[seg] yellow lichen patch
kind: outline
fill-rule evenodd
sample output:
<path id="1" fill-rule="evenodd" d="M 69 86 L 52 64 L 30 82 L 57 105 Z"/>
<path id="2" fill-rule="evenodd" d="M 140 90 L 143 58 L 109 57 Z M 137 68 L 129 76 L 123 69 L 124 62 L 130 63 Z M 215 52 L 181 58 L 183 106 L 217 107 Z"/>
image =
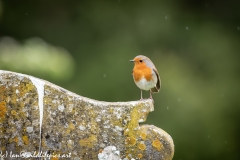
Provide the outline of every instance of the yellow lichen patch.
<path id="1" fill-rule="evenodd" d="M 127 137 L 125 141 L 128 146 L 134 146 L 136 143 L 136 138 L 132 137 Z"/>
<path id="2" fill-rule="evenodd" d="M 53 99 L 50 97 L 44 97 L 44 103 L 48 104 L 52 104 L 53 103 Z M 57 105 L 52 105 L 53 109 L 57 109 Z"/>
<path id="3" fill-rule="evenodd" d="M 138 127 L 139 127 L 139 122 L 138 122 L 140 118 L 141 114 L 140 116 L 139 109 L 139 107 L 137 107 L 139 106 L 135 107 L 132 109 L 131 118 L 131 119 L 128 125 L 126 130 L 128 131 L 127 135 L 129 135 L 131 137 L 136 136 L 137 132 L 138 132 L 140 131 L 135 129 Z"/>
<path id="4" fill-rule="evenodd" d="M 154 146 L 159 152 L 161 150 L 163 146 L 161 142 L 157 139 L 155 139 L 152 143 L 153 148 Z"/>
<path id="5" fill-rule="evenodd" d="M 68 129 L 62 133 L 66 136 L 70 134 L 72 132 L 70 131 L 72 130 Z"/>
<path id="6" fill-rule="evenodd" d="M 6 87 L 4 86 L 0 86 L 0 92 L 3 93 L 5 91 Z"/>
<path id="7" fill-rule="evenodd" d="M 18 113 L 17 114 L 16 110 L 12 110 L 11 113 L 12 115 L 16 116 Z"/>
<path id="8" fill-rule="evenodd" d="M 14 137 L 16 138 L 10 138 L 9 141 L 11 144 L 13 142 L 18 143 L 18 137 Z"/>
<path id="9" fill-rule="evenodd" d="M 29 143 L 28 135 L 27 137 L 26 135 L 22 137 L 24 144 L 26 145 L 30 144 Z"/>
<path id="10" fill-rule="evenodd" d="M 90 137 L 83 139 L 79 141 L 80 146 L 85 146 L 91 148 L 95 145 L 93 144 L 96 144 L 97 140 L 97 137 L 95 135 L 91 135 Z"/>
<path id="11" fill-rule="evenodd" d="M 51 160 L 58 160 L 58 158 L 56 157 L 52 157 Z"/>
<path id="12" fill-rule="evenodd" d="M 69 128 L 71 130 L 75 129 L 75 125 L 71 122 L 70 121 L 68 129 Z"/>
<path id="13" fill-rule="evenodd" d="M 26 88 L 27 92 L 33 89 L 35 87 L 31 84 L 26 84 Z"/>
<path id="14" fill-rule="evenodd" d="M 146 145 L 144 143 L 140 143 L 138 146 L 139 149 L 141 150 L 145 150 L 146 149 Z"/>
<path id="15" fill-rule="evenodd" d="M 114 110 L 112 109 L 114 108 L 110 107 L 109 112 L 112 114 Z"/>
<path id="16" fill-rule="evenodd" d="M 139 124 L 139 119 L 141 119 L 141 114 L 140 109 L 141 111 L 141 105 L 138 105 L 131 109 L 131 111 L 130 120 L 126 127 L 124 131 L 124 135 L 128 138 L 125 139 L 125 144 L 128 149 L 126 151 L 126 155 L 130 155 L 136 157 L 137 159 L 137 153 L 139 150 L 137 145 L 137 139 L 140 135 Z"/>
<path id="17" fill-rule="evenodd" d="M 20 83 L 19 87 L 17 88 L 19 92 L 19 94 L 21 97 L 25 95 L 27 93 L 29 93 L 33 88 L 34 90 L 34 85 L 30 83 L 25 81 L 25 82 Z"/>
<path id="18" fill-rule="evenodd" d="M 0 101 L 3 100 L 7 99 L 6 98 L 6 96 L 1 94 L 0 95 Z"/>
<path id="19" fill-rule="evenodd" d="M 4 86 L 0 86 L 0 100 L 2 100 L 6 98 L 6 96 L 4 94 L 6 87 Z"/>
<path id="20" fill-rule="evenodd" d="M 141 154 L 139 154 L 137 155 L 140 160 L 143 156 L 142 154 Z"/>
<path id="21" fill-rule="evenodd" d="M 6 102 L 2 101 L 1 103 L 0 101 L 0 119 L 3 118 L 5 118 L 5 115 L 7 111 L 6 106 Z"/>
<path id="22" fill-rule="evenodd" d="M 13 139 L 17 144 L 18 142 L 18 137 L 16 137 Z"/>
<path id="23" fill-rule="evenodd" d="M 140 135 L 140 137 L 144 140 L 146 140 L 147 134 L 145 132 L 141 132 Z"/>
<path id="24" fill-rule="evenodd" d="M 96 110 L 92 109 L 89 109 L 88 114 L 89 112 L 89 114 L 92 118 L 96 118 L 97 114 L 96 115 Z"/>
<path id="25" fill-rule="evenodd" d="M 21 107 L 21 111 L 19 111 L 19 116 L 23 118 L 27 117 L 26 116 L 26 112 L 23 111 Z"/>
<path id="26" fill-rule="evenodd" d="M 122 126 L 122 119 L 119 119 L 115 120 L 117 119 L 112 119 L 111 122 L 114 126 Z M 124 132 L 125 132 L 125 131 L 124 130 Z"/>
<path id="27" fill-rule="evenodd" d="M 46 145 L 45 140 L 42 140 L 42 141 L 41 145 L 42 143 L 42 147 L 45 147 Z"/>
<path id="28" fill-rule="evenodd" d="M 98 132 L 100 130 L 96 127 L 98 126 L 97 123 L 92 121 L 90 124 L 91 128 L 90 127 L 91 133 L 93 133 L 94 134 Z"/>

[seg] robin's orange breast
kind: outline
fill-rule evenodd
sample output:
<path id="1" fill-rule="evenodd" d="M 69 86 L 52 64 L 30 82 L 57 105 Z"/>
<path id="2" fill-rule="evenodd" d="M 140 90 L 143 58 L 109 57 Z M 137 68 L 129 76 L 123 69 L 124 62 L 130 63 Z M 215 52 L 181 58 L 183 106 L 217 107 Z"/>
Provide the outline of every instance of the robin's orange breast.
<path id="1" fill-rule="evenodd" d="M 141 80 L 141 78 L 145 78 L 148 82 L 149 81 L 153 79 L 152 74 L 152 69 L 148 67 L 144 64 L 137 64 L 139 65 L 135 65 L 133 69 L 133 76 L 135 81 L 137 82 Z"/>

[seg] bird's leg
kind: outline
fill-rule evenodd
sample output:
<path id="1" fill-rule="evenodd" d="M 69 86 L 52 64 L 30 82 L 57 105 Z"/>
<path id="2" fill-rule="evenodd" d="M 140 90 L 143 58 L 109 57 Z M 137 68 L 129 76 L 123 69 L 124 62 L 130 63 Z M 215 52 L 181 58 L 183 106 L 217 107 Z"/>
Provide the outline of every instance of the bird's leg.
<path id="1" fill-rule="evenodd" d="M 150 89 L 150 98 L 154 104 L 154 101 L 152 97 L 152 93 Z"/>
<path id="2" fill-rule="evenodd" d="M 154 99 L 152 97 L 152 93 L 150 89 L 150 99 Z"/>
<path id="3" fill-rule="evenodd" d="M 141 92 L 141 99 L 140 100 L 144 99 L 142 97 L 142 89 Z"/>

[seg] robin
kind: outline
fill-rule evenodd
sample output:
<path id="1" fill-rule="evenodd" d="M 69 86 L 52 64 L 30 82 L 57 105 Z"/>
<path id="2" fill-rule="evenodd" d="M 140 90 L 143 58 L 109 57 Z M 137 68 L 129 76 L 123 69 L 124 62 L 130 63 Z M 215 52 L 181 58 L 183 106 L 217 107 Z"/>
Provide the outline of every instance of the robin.
<path id="1" fill-rule="evenodd" d="M 146 90 L 146 91 L 150 90 L 150 99 L 152 99 L 152 92 L 159 92 L 161 84 L 161 82 L 159 74 L 156 68 L 151 60 L 147 57 L 142 55 L 138 55 L 132 60 L 129 61 L 134 62 L 134 67 L 132 71 L 133 78 L 136 85 L 140 88 L 141 92 L 141 99 L 143 99 L 142 96 L 142 90 Z"/>

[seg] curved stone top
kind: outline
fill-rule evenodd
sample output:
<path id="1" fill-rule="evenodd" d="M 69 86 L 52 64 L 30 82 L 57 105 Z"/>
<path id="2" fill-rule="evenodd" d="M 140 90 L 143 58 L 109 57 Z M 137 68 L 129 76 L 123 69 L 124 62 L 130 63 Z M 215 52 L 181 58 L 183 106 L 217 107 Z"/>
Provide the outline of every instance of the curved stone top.
<path id="1" fill-rule="evenodd" d="M 147 100 L 124 102 L 107 102 L 99 101 L 80 96 L 46 81 L 31 76 L 7 71 L 0 70 L 0 144 L 0 151 L 11 151 L 17 154 L 23 151 L 27 152 L 30 157 L 32 152 L 46 153 L 56 156 L 67 156 L 71 159 L 109 159 L 111 154 L 119 159 L 161 159 L 163 160 L 172 159 L 174 152 L 174 147 L 172 139 L 166 132 L 152 125 L 145 125 L 139 126 L 139 122 L 143 122 L 146 120 L 148 113 L 154 110 L 152 100 Z"/>

